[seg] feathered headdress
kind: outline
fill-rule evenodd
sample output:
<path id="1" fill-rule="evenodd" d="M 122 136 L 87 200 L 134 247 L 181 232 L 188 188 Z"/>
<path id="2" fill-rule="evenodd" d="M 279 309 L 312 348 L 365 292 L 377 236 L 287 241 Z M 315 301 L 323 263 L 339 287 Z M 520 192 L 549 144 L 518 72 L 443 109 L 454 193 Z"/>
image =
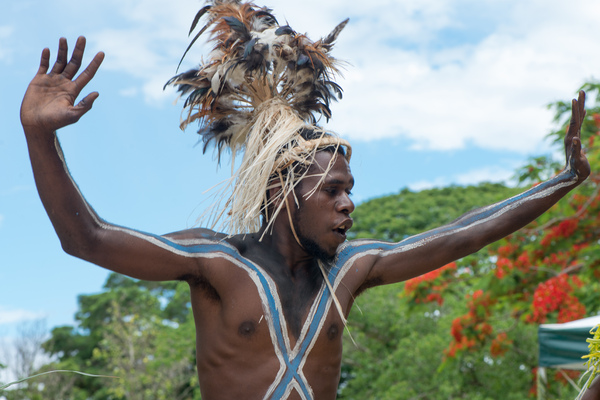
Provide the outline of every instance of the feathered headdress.
<path id="1" fill-rule="evenodd" d="M 230 215 L 225 224 L 225 230 L 232 234 L 259 230 L 261 213 L 271 223 L 282 208 L 283 202 L 306 173 L 307 168 L 301 169 L 290 167 L 296 165 L 310 166 L 318 149 L 332 146 L 345 148 L 346 159 L 350 158 L 351 150 L 348 143 L 334 134 L 316 126 L 317 116 L 331 117 L 330 102 L 342 97 L 342 88 L 332 80 L 339 73 L 338 62 L 329 54 L 334 42 L 348 20 L 343 21 L 326 37 L 314 42 L 305 35 L 299 34 L 289 26 L 280 26 L 270 9 L 235 0 L 212 0 L 196 14 L 190 30 L 191 36 L 203 16 L 208 20 L 195 36 L 183 55 L 182 60 L 199 37 L 209 30 L 214 47 L 206 61 L 197 68 L 175 76 L 166 84 L 176 86 L 181 96 L 187 96 L 184 105 L 187 115 L 181 123 L 182 130 L 191 122 L 198 121 L 205 151 L 212 142 L 216 147 L 219 161 L 224 148 L 229 148 L 233 155 L 243 151 L 243 161 L 225 189 L 230 192 L 223 202 L 216 202 L 209 216 L 213 225 L 226 213 Z M 267 188 L 282 186 L 275 197 L 267 198 Z M 300 134 L 307 129 L 318 133 L 308 140 Z M 265 213 L 269 205 L 280 203 L 270 216 Z"/>

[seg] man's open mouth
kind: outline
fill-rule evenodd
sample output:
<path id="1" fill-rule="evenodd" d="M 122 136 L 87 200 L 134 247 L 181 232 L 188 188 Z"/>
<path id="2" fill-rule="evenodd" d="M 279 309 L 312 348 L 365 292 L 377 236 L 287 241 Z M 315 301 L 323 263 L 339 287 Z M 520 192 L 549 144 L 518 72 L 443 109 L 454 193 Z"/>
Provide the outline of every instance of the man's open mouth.
<path id="1" fill-rule="evenodd" d="M 341 224 L 337 226 L 333 231 L 344 237 L 344 239 L 345 239 L 347 231 L 352 227 L 353 221 L 351 220 L 346 220 Z"/>

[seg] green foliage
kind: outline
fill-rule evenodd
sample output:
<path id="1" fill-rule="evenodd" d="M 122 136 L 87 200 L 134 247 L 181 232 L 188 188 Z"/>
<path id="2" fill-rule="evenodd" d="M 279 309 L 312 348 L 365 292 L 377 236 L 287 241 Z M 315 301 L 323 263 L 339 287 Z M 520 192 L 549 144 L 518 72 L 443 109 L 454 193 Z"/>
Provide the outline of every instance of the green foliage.
<path id="1" fill-rule="evenodd" d="M 344 363 L 351 366 L 353 377 L 341 391 L 340 399 L 410 399 L 421 398 L 433 400 L 458 399 L 523 399 L 531 386 L 531 371 L 519 369 L 522 364 L 528 362 L 529 349 L 535 347 L 535 329 L 530 329 L 516 341 L 514 349 L 501 363 L 491 358 L 485 351 L 475 354 L 463 354 L 458 362 L 440 368 L 445 358 L 444 352 L 450 340 L 450 329 L 454 315 L 465 310 L 464 303 L 460 298 L 450 296 L 443 306 L 428 304 L 412 310 L 406 302 L 401 301 L 402 285 L 373 289 L 360 298 L 363 315 L 352 314 L 352 332 L 360 348 L 352 348 L 348 343 Z"/>
<path id="2" fill-rule="evenodd" d="M 104 379 L 68 374 L 53 374 L 37 378 L 22 389 L 14 400 L 28 398 L 35 399 L 92 400 L 196 400 L 200 398 L 195 361 L 195 329 L 189 303 L 190 296 L 187 284 L 182 282 L 152 282 L 138 281 L 116 274 L 111 274 L 104 286 L 105 291 L 97 294 L 79 296 L 79 309 L 76 314 L 77 327 L 65 326 L 53 328 L 51 338 L 43 344 L 45 352 L 55 360 L 42 367 L 38 372 L 62 369 L 82 371 L 87 373 L 118 376 L 118 379 Z"/>

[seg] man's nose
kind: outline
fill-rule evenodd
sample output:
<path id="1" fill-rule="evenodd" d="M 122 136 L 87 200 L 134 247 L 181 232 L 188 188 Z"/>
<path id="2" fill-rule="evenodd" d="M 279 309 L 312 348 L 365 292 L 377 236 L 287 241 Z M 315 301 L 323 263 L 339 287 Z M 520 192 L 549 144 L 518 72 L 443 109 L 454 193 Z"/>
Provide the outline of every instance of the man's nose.
<path id="1" fill-rule="evenodd" d="M 354 211 L 355 207 L 355 206 L 349 195 L 350 194 L 344 193 L 341 197 L 337 204 L 337 211 L 346 214 L 350 214 Z"/>

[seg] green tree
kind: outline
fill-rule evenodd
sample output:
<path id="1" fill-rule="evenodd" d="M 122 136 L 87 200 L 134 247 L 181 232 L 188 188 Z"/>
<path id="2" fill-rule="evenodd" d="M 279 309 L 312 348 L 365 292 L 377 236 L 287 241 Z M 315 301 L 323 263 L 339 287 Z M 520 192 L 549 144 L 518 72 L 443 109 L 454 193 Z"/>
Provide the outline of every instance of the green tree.
<path id="1" fill-rule="evenodd" d="M 138 281 L 116 274 L 111 274 L 104 286 L 105 291 L 91 295 L 81 295 L 78 300 L 79 308 L 75 316 L 77 327 L 67 326 L 56 327 L 52 330 L 50 339 L 43 344 L 43 348 L 54 361 L 42 367 L 38 372 L 53 370 L 75 370 L 92 374 L 117 376 L 116 379 L 98 378 L 69 374 L 52 374 L 37 378 L 28 383 L 27 397 L 14 397 L 19 398 L 43 399 L 54 398 L 78 400 L 90 399 L 105 400 L 134 400 L 138 399 L 155 400 L 191 400 L 200 398 L 195 361 L 194 325 L 189 302 L 189 288 L 185 282 L 152 282 Z"/>

